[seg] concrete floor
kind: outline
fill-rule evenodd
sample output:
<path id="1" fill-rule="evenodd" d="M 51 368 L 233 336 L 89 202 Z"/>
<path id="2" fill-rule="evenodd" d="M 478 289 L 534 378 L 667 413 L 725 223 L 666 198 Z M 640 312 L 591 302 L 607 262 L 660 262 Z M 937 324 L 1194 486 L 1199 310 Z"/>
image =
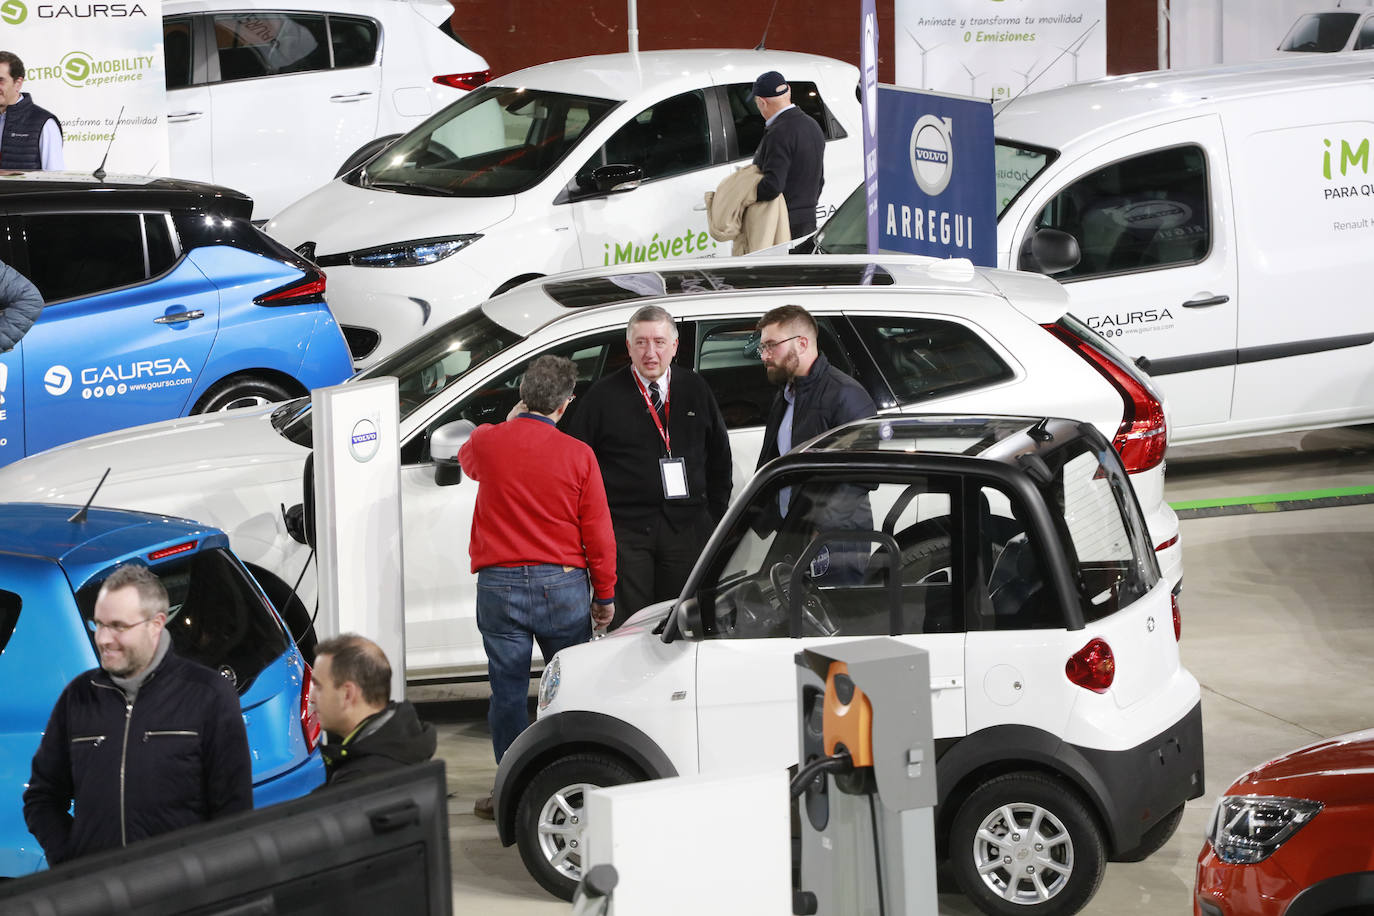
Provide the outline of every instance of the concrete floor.
<path id="1" fill-rule="evenodd" d="M 1184 914 L 1190 912 L 1194 865 L 1214 797 L 1249 766 L 1311 741 L 1374 725 L 1374 682 L 1367 665 L 1374 652 L 1374 504 L 1184 520 L 1183 661 L 1203 686 L 1207 795 L 1189 804 L 1178 833 L 1162 850 L 1142 864 L 1110 864 L 1102 888 L 1084 912 L 1092 914 Z M 483 703 L 422 704 L 421 714 L 440 728 L 440 754 L 448 761 L 454 911 L 499 914 L 567 913 L 571 907 L 550 897 L 527 874 L 515 848 L 501 848 L 493 825 L 472 816 L 472 802 L 489 789 L 494 773 Z M 1172 449 L 1167 473 L 1169 502 L 1374 484 L 1374 430 L 1359 428 Z M 941 914 L 974 914 L 979 912 L 955 892 L 938 896 Z"/>

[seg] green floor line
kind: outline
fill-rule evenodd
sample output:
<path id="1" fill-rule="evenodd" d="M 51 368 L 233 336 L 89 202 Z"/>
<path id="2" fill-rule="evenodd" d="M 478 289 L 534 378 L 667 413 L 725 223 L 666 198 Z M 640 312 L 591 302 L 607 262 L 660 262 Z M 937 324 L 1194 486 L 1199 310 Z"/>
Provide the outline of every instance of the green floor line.
<path id="1" fill-rule="evenodd" d="M 1180 501 L 1170 504 L 1181 519 L 1212 517 L 1324 508 L 1374 503 L 1374 487 L 1342 487 L 1286 493 L 1205 500 Z"/>

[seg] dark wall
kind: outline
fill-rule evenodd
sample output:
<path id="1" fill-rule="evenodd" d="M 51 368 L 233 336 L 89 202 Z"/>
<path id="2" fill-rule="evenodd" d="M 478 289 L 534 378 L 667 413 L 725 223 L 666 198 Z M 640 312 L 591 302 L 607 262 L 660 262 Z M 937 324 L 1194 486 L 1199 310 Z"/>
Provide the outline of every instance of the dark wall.
<path id="1" fill-rule="evenodd" d="M 817 53 L 859 64 L 859 4 L 776 0 L 771 26 L 769 1 L 742 3 L 737 0 L 690 0 L 686 2 L 643 0 L 637 9 L 640 50 L 704 47 L 752 48 L 758 44 L 767 27 L 767 48 Z M 470 46 L 486 57 L 495 75 L 548 61 L 594 54 L 627 51 L 628 5 L 622 0 L 451 0 L 455 7 L 454 29 Z M 1107 71 L 1113 74 L 1155 69 L 1157 57 L 1156 0 L 1107 0 Z M 877 0 L 880 35 L 880 81 L 894 81 L 894 0 Z M 930 13 L 938 9 L 938 0 L 910 0 Z"/>

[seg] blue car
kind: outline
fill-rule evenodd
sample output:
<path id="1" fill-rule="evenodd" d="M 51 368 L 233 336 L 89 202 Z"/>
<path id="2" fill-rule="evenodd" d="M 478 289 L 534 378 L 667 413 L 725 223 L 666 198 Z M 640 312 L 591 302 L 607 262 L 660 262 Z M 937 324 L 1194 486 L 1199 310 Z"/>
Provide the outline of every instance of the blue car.
<path id="1" fill-rule="evenodd" d="M 170 604 L 166 628 L 177 653 L 216 670 L 236 685 L 251 748 L 255 807 L 302 796 L 324 782 L 324 769 L 319 749 L 320 726 L 310 704 L 311 672 L 261 588 L 232 552 L 224 532 L 188 521 L 145 513 L 95 508 L 74 522 L 72 506 L 0 503 L 0 878 L 29 874 L 45 865 L 42 849 L 27 830 L 22 813 L 22 795 L 30 774 L 31 761 L 54 704 L 69 680 L 99 664 L 91 633 L 86 629 L 101 582 L 120 564 L 136 560 L 149 566 L 168 588 Z"/>
<path id="2" fill-rule="evenodd" d="M 132 177 L 100 180 L 78 173 L 29 172 L 0 175 L 0 259 L 36 284 L 46 303 L 42 315 L 13 350 L 0 354 L 0 464 L 82 437 L 164 419 L 288 399 L 343 380 L 353 373 L 347 344 L 324 299 L 325 276 L 315 265 L 266 236 L 249 222 L 252 200 L 234 191 L 189 181 Z"/>

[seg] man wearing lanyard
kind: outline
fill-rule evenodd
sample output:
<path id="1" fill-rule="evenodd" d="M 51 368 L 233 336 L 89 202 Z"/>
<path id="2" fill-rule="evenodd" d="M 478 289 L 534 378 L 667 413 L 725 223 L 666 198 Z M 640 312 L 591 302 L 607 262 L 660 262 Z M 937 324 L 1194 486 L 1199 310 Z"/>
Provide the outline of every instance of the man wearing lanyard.
<path id="1" fill-rule="evenodd" d="M 670 365 L 678 347 L 678 331 L 670 314 L 658 306 L 645 306 L 634 313 L 626 330 L 631 365 L 602 379 L 575 402 L 561 428 L 591 446 L 599 463 L 614 526 L 617 552 L 617 575 L 614 628 L 639 609 L 653 603 L 678 597 L 696 560 L 728 503 L 731 489 L 731 455 L 727 429 L 712 392 L 702 378 L 687 367 Z"/>

